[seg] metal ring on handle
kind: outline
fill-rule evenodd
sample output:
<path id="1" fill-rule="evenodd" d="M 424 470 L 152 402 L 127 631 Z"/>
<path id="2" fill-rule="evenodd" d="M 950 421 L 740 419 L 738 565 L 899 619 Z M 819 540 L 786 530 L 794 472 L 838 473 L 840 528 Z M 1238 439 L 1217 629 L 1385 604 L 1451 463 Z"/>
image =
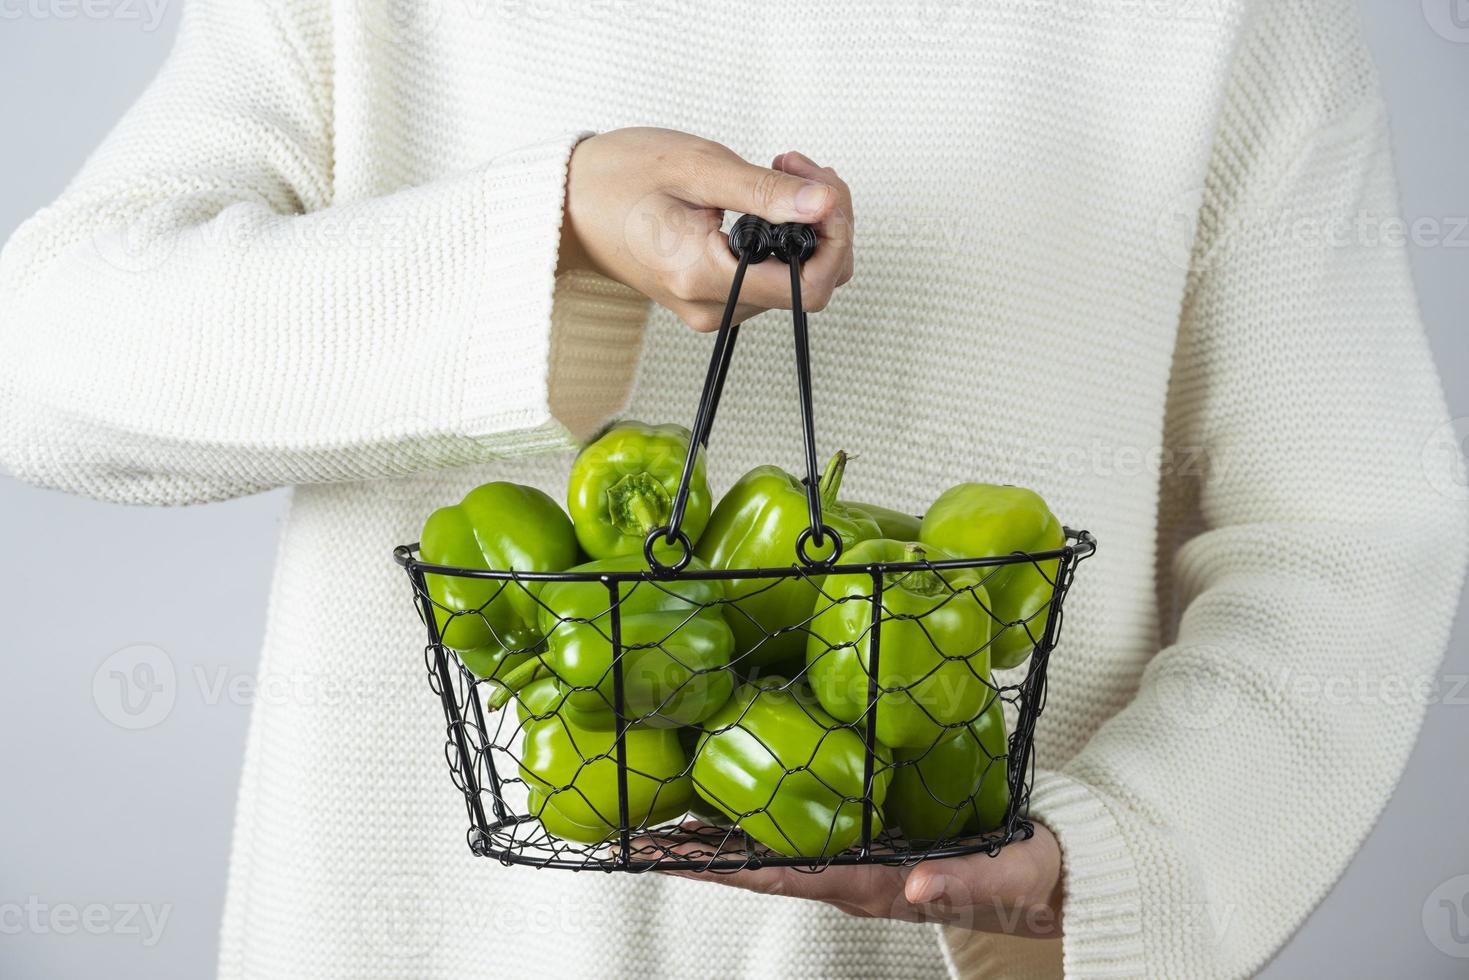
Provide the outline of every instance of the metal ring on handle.
<path id="1" fill-rule="evenodd" d="M 646 537 L 643 544 L 643 552 L 650 569 L 657 574 L 662 575 L 677 573 L 687 567 L 693 556 L 693 546 L 686 533 L 680 529 L 672 532 L 672 539 L 668 538 L 666 528 L 655 528 Z M 673 565 L 667 565 L 656 556 L 655 547 L 661 541 L 668 544 L 679 543 L 682 548 L 682 555 Z"/>
<path id="2" fill-rule="evenodd" d="M 795 546 L 796 555 L 801 562 L 808 567 L 825 568 L 833 566 L 840 558 L 844 549 L 843 541 L 840 535 L 830 525 L 822 524 L 820 527 L 823 538 L 829 537 L 833 544 L 834 549 L 831 555 L 825 558 L 813 559 L 806 553 L 806 544 L 814 539 L 813 529 L 808 527 L 801 531 Z M 819 547 L 822 541 L 817 541 Z"/>

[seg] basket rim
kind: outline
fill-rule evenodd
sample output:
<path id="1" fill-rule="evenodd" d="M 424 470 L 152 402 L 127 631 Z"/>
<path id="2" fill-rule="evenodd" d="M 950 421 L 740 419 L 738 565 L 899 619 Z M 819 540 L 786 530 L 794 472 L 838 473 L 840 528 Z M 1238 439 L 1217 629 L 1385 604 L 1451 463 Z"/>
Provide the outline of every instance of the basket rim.
<path id="1" fill-rule="evenodd" d="M 1065 527 L 1064 531 L 1068 544 L 1060 548 L 1037 552 L 1014 552 L 1002 555 L 957 558 L 938 561 L 886 562 L 862 564 L 814 564 L 803 566 L 795 561 L 790 566 L 749 569 L 709 569 L 669 571 L 641 570 L 603 572 L 551 571 L 521 571 L 497 569 L 478 569 L 425 562 L 418 557 L 420 542 L 400 545 L 393 549 L 394 561 L 412 574 L 434 574 L 460 578 L 541 582 L 622 582 L 682 580 L 717 580 L 789 577 L 795 574 L 839 575 L 902 572 L 930 569 L 944 570 L 999 566 L 1066 559 L 1072 564 L 1090 557 L 1096 550 L 1096 539 L 1092 532 Z"/>

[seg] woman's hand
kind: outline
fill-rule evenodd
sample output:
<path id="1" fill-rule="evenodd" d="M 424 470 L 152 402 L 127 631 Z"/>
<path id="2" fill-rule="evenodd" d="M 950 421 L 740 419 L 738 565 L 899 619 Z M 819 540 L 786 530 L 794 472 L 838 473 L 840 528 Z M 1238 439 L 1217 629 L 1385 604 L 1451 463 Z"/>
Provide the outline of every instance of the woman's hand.
<path id="1" fill-rule="evenodd" d="M 836 288 L 852 275 L 852 200 L 846 184 L 829 168 L 822 168 L 797 152 L 777 156 L 771 169 L 753 166 L 720 144 L 675 131 L 632 127 L 587 138 L 574 149 L 570 163 L 560 253 L 560 269 L 590 269 L 638 290 L 673 311 L 696 331 L 712 331 L 719 325 L 736 264 L 720 228 L 725 209 L 758 215 L 773 223 L 800 222 L 815 225 L 820 240 L 816 254 L 802 267 L 802 299 L 806 310 L 822 310 Z M 734 322 L 740 322 L 767 309 L 790 308 L 789 272 L 783 263 L 768 262 L 748 268 Z"/>
<path id="2" fill-rule="evenodd" d="M 819 900 L 858 917 L 879 917 L 919 922 L 936 922 L 982 931 L 1038 938 L 1055 938 L 1061 934 L 1061 851 L 1050 830 L 1037 823 L 1034 838 L 1009 845 L 993 858 L 984 854 L 928 861 L 907 869 L 874 865 L 834 866 L 814 875 L 791 867 L 776 867 L 728 874 L 668 873 L 772 894 Z"/>

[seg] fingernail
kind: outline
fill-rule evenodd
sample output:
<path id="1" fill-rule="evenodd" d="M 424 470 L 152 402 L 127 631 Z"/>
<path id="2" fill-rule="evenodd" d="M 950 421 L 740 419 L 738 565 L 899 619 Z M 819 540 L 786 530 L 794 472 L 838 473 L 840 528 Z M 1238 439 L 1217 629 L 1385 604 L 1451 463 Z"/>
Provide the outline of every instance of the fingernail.
<path id="1" fill-rule="evenodd" d="M 797 192 L 794 202 L 796 210 L 802 214 L 811 215 L 818 214 L 826 205 L 831 189 L 822 184 L 811 182 Z"/>
<path id="2" fill-rule="evenodd" d="M 932 903 L 943 894 L 942 876 L 928 876 L 909 889 L 908 899 L 912 904 L 919 905 Z"/>

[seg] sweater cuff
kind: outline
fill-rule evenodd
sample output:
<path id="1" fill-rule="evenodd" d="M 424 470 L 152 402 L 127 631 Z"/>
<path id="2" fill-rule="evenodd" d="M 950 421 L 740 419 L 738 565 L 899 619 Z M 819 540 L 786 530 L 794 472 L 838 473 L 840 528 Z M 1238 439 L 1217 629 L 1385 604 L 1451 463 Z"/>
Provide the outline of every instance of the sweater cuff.
<path id="1" fill-rule="evenodd" d="M 1062 849 L 1063 899 L 1062 918 L 1064 975 L 1068 976 L 1147 977 L 1142 934 L 1141 890 L 1134 858 L 1117 822 L 1100 797 L 1079 781 L 1055 771 L 1038 770 L 1033 781 L 1029 815 L 1052 831 Z"/>
<path id="2" fill-rule="evenodd" d="M 636 371 L 650 301 L 639 292 L 595 273 L 579 271 L 561 275 L 557 280 L 553 314 L 548 377 L 548 397 L 551 415 L 580 442 L 589 441 L 608 420 L 622 411 L 627 402 Z"/>
<path id="3" fill-rule="evenodd" d="M 1140 885 L 1131 854 L 1116 822 L 1100 798 L 1082 783 L 1055 771 L 1037 770 L 1032 786 L 1028 815 L 1051 830 L 1061 847 L 1063 884 L 1062 939 L 1058 941 L 978 932 L 951 926 L 938 929 L 950 975 L 957 980 L 1040 980 L 1057 976 L 1125 978 L 1147 976 L 1141 929 Z"/>
<path id="4" fill-rule="evenodd" d="M 468 323 L 459 366 L 461 432 L 497 457 L 569 448 L 572 442 L 568 430 L 551 413 L 549 391 L 553 303 L 568 163 L 574 146 L 588 134 L 578 133 L 517 149 L 485 165 L 477 175 L 483 249 L 477 249 L 481 267 L 464 270 L 475 282 L 466 316 Z"/>

